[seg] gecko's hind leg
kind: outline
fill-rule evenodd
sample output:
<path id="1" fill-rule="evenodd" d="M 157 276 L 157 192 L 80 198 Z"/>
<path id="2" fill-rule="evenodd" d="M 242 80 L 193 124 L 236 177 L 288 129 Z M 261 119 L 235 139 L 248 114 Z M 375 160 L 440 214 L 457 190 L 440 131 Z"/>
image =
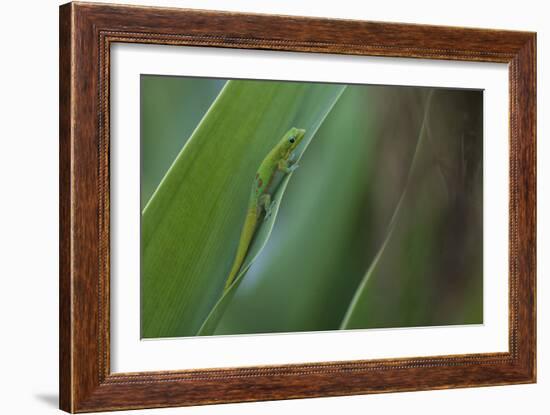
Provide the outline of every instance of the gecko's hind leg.
<path id="1" fill-rule="evenodd" d="M 270 194 L 267 193 L 260 196 L 259 201 L 260 206 L 264 211 L 265 213 L 264 220 L 267 220 L 272 214 L 274 208 L 276 204 L 276 201 L 272 199 Z"/>

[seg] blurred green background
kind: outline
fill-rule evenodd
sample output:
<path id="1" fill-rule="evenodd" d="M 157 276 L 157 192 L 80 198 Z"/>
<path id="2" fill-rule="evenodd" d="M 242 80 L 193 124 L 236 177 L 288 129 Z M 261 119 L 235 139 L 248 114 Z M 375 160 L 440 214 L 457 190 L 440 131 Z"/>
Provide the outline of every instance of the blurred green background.
<path id="1" fill-rule="evenodd" d="M 413 87 L 348 85 L 326 99 L 324 118 L 316 118 L 318 127 L 286 189 L 274 226 L 265 246 L 235 290 L 212 334 L 235 334 L 483 323 L 483 233 L 483 166 L 483 91 Z M 228 81 L 234 90 L 261 92 L 271 81 L 246 81 L 143 75 L 141 79 L 141 202 L 143 210 L 153 196 L 172 200 L 186 184 L 185 179 L 169 188 L 163 176 L 177 173 L 172 164 L 191 165 L 197 160 L 184 146 L 204 117 L 224 117 L 222 105 L 208 111 Z M 210 235 L 222 240 L 222 254 L 208 260 L 224 265 L 221 271 L 201 274 L 204 267 L 188 267 L 182 262 L 175 268 L 147 265 L 148 237 L 142 236 L 142 337 L 176 337 L 196 334 L 196 325 L 178 324 L 195 311 L 204 319 L 220 295 L 219 288 L 193 292 L 194 301 L 182 294 L 196 286 L 196 280 L 213 282 L 208 287 L 219 287 L 229 269 L 242 223 L 241 211 L 254 177 L 244 173 L 233 201 L 226 199 L 212 211 L 234 210 L 236 214 L 229 231 Z M 273 97 L 266 98 L 265 111 L 254 118 L 254 101 L 248 102 L 245 92 L 224 98 L 235 106 L 245 106 L 247 123 L 257 122 L 278 137 L 293 125 L 286 125 L 281 115 L 286 108 L 268 108 Z M 161 249 L 154 250 L 156 263 L 170 262 L 174 244 L 193 244 L 182 231 L 162 236 Z M 209 170 L 228 154 L 224 147 L 232 132 L 226 131 L 215 150 L 208 148 Z M 158 227 L 146 223 L 161 223 L 167 210 L 142 213 L 142 226 L 152 235 Z M 290 89 L 302 87 L 296 83 L 278 82 L 273 91 L 291 94 Z M 311 105 L 301 103 L 292 108 L 296 120 L 306 116 Z M 197 152 L 203 139 L 205 150 L 208 133 L 191 137 Z M 210 248 L 197 242 L 199 253 Z M 222 190 L 232 174 L 219 183 Z M 178 204 L 185 204 L 189 198 L 180 197 Z M 258 168 L 257 162 L 250 161 L 250 169 Z M 251 136 L 248 143 L 262 140 Z M 215 186 L 206 191 L 216 192 Z"/>

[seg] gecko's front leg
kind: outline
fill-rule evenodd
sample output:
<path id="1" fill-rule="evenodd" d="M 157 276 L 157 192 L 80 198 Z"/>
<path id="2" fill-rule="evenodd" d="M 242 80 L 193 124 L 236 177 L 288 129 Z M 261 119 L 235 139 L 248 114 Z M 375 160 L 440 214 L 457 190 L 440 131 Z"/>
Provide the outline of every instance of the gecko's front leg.
<path id="1" fill-rule="evenodd" d="M 279 161 L 277 166 L 279 170 L 285 173 L 286 174 L 288 174 L 292 172 L 298 168 L 299 166 L 295 161 L 294 162 L 295 158 L 291 153 L 291 156 L 287 159 L 282 159 Z"/>
<path id="2" fill-rule="evenodd" d="M 297 156 L 295 151 L 292 151 L 289 156 L 288 161 L 291 164 L 295 164 L 297 160 Z"/>

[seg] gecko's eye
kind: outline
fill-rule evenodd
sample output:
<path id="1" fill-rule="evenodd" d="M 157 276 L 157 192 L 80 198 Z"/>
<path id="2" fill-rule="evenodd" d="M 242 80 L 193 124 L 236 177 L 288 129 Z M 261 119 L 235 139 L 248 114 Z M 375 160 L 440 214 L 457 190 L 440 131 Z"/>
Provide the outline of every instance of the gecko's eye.
<path id="1" fill-rule="evenodd" d="M 295 137 L 293 136 L 291 137 L 290 137 L 289 141 L 290 143 L 294 143 L 295 141 Z"/>

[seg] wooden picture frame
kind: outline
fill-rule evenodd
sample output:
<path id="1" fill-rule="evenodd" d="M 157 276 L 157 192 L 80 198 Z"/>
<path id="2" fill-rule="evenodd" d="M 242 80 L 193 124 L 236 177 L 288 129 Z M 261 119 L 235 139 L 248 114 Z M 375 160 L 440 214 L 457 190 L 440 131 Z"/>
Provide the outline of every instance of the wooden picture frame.
<path id="1" fill-rule="evenodd" d="M 536 365 L 535 275 L 536 271 L 536 33 L 342 20 L 97 4 L 70 3 L 60 7 L 60 408 L 69 412 L 83 412 L 328 396 L 525 383 L 536 382 Z M 117 42 L 248 49 L 505 63 L 509 65 L 510 180 L 509 197 L 509 352 L 411 358 L 295 364 L 272 366 L 137 373 L 110 373 L 110 282 L 109 101 L 110 46 Z"/>

